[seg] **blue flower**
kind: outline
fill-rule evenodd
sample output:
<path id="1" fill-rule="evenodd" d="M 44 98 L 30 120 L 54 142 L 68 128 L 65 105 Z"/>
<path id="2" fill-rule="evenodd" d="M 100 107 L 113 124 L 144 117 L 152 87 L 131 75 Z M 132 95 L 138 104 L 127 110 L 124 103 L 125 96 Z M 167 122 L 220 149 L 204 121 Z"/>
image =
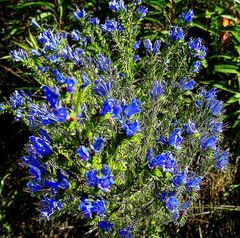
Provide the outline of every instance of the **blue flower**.
<path id="1" fill-rule="evenodd" d="M 160 40 L 156 40 L 154 43 L 153 49 L 153 53 L 156 54 L 159 52 L 160 46 Z"/>
<path id="2" fill-rule="evenodd" d="M 189 10 L 189 11 L 185 13 L 183 12 L 182 12 L 180 17 L 182 21 L 186 21 L 184 22 L 188 23 L 192 22 L 192 20 L 194 13 L 192 9 Z"/>
<path id="3" fill-rule="evenodd" d="M 99 216 L 102 216 L 106 214 L 107 213 L 106 202 L 106 201 L 102 199 L 103 200 L 98 199 L 92 203 L 92 207 L 93 206 L 91 210 Z"/>
<path id="4" fill-rule="evenodd" d="M 52 152 L 52 151 L 48 143 L 42 139 L 38 137 L 32 136 L 30 136 L 29 139 L 31 141 L 34 148 L 39 155 L 44 156 L 48 156 L 53 153 Z"/>
<path id="5" fill-rule="evenodd" d="M 71 35 L 74 41 L 78 41 L 77 42 L 81 40 L 80 31 L 78 30 L 73 30 L 71 33 Z"/>
<path id="6" fill-rule="evenodd" d="M 90 18 L 89 22 L 91 23 L 89 24 L 95 25 L 99 25 L 100 21 L 97 17 L 93 17 L 95 18 Z"/>
<path id="7" fill-rule="evenodd" d="M 54 198 L 49 198 L 45 196 L 43 200 L 41 202 L 42 208 L 40 210 L 41 215 L 48 219 L 49 221 L 49 218 L 53 213 L 62 209 L 63 207 L 63 203 L 58 201 Z"/>
<path id="8" fill-rule="evenodd" d="M 98 185 L 99 180 L 97 176 L 98 172 L 97 170 L 90 170 L 86 172 L 85 175 L 87 182 L 89 186 L 94 186 L 94 187 Z"/>
<path id="9" fill-rule="evenodd" d="M 55 77 L 56 81 L 61 84 L 64 84 L 66 79 L 65 78 L 62 73 L 59 72 L 58 69 L 54 69 L 53 72 L 52 72 Z"/>
<path id="10" fill-rule="evenodd" d="M 76 80 L 71 78 L 67 78 L 65 82 L 66 86 L 67 84 L 67 90 L 66 88 L 67 92 L 69 92 L 71 94 L 73 94 L 75 90 L 75 88 Z"/>
<path id="11" fill-rule="evenodd" d="M 174 212 L 174 211 L 178 210 L 179 203 L 178 199 L 174 196 L 170 196 L 166 201 L 166 207 L 170 212 Z"/>
<path id="12" fill-rule="evenodd" d="M 160 136 L 160 137 L 157 141 L 157 143 L 159 143 L 163 145 L 167 145 L 168 143 L 168 139 L 166 137 L 162 136 Z"/>
<path id="13" fill-rule="evenodd" d="M 200 177 L 190 177 L 189 179 L 188 177 L 185 185 L 187 190 L 190 191 L 195 190 L 197 191 L 201 189 L 200 186 L 201 181 L 202 183 L 202 178 Z"/>
<path id="14" fill-rule="evenodd" d="M 114 20 L 109 19 L 111 20 L 107 20 L 106 19 L 105 24 L 101 24 L 100 27 L 100 28 L 103 32 L 110 33 L 114 33 L 118 31 L 123 31 L 124 29 L 123 25 L 121 23 Z"/>
<path id="15" fill-rule="evenodd" d="M 211 114 L 214 116 L 220 116 L 222 112 L 223 104 L 223 102 L 216 99 L 212 99 L 208 101 L 207 105 L 206 105 L 208 109 L 209 109 Z"/>
<path id="16" fill-rule="evenodd" d="M 149 169 L 153 169 L 154 168 L 156 164 L 155 163 L 155 155 L 154 150 L 155 149 L 151 148 L 147 150 L 146 159 Z"/>
<path id="17" fill-rule="evenodd" d="M 46 95 L 46 99 L 52 108 L 57 108 L 59 105 L 60 100 L 59 99 L 59 94 L 54 92 L 55 91 L 52 91 L 48 86 L 44 86 L 42 87 L 45 97 Z"/>
<path id="18" fill-rule="evenodd" d="M 206 47 L 202 45 L 202 39 L 200 38 L 198 38 L 194 40 L 192 39 L 190 39 L 190 42 L 188 44 L 190 49 L 194 51 L 196 52 L 194 54 L 193 53 L 194 57 L 201 59 L 205 58 L 206 56 Z"/>
<path id="19" fill-rule="evenodd" d="M 87 74 L 82 74 L 81 79 L 82 79 L 82 83 L 81 88 L 84 89 L 90 84 L 91 84 L 91 80 L 90 82 L 89 78 Z"/>
<path id="20" fill-rule="evenodd" d="M 90 200 L 85 198 L 81 198 L 80 203 L 79 209 L 83 212 L 84 218 L 92 218 L 92 212 L 93 206 Z"/>
<path id="21" fill-rule="evenodd" d="M 228 165 L 229 149 L 226 150 L 222 153 L 219 152 L 219 150 L 216 150 L 214 156 L 215 163 L 215 167 L 220 170 L 222 170 Z"/>
<path id="22" fill-rule="evenodd" d="M 118 230 L 118 234 L 123 238 L 132 238 L 132 235 L 131 230 L 133 229 L 129 228 L 123 228 Z"/>
<path id="23" fill-rule="evenodd" d="M 104 139 L 100 137 L 94 137 L 94 140 L 92 145 L 91 146 L 91 147 L 95 153 L 99 153 L 103 150 L 104 146 L 105 139 Z"/>
<path id="24" fill-rule="evenodd" d="M 64 122 L 66 121 L 68 117 L 68 113 L 66 108 L 64 107 L 60 107 L 62 108 L 58 108 L 53 111 L 53 113 L 56 121 L 57 120 L 59 122 Z"/>
<path id="25" fill-rule="evenodd" d="M 140 132 L 140 129 L 138 120 L 136 120 L 132 123 L 129 121 L 125 121 L 127 122 L 122 125 L 122 126 L 127 136 L 132 136 L 138 132 Z"/>
<path id="26" fill-rule="evenodd" d="M 191 72 L 196 73 L 198 73 L 200 70 L 201 66 L 201 62 L 200 61 L 196 61 L 192 64 L 191 68 L 192 66 Z"/>
<path id="27" fill-rule="evenodd" d="M 181 130 L 180 128 L 176 128 L 171 134 L 169 140 L 169 142 L 168 143 L 176 149 L 180 149 L 181 148 L 181 144 L 183 140 L 183 137 L 181 135 Z"/>
<path id="28" fill-rule="evenodd" d="M 172 182 L 172 183 L 174 186 L 174 187 L 178 188 L 181 184 L 185 184 L 186 182 L 187 176 L 187 172 L 185 171 L 174 175 Z"/>
<path id="29" fill-rule="evenodd" d="M 11 51 L 11 55 L 13 59 L 13 60 L 18 61 L 22 61 L 28 58 L 28 56 L 27 52 L 22 49 L 18 50 L 15 50 Z"/>
<path id="30" fill-rule="evenodd" d="M 163 170 L 163 172 L 173 172 L 175 168 L 175 160 L 171 152 L 164 153 L 164 152 L 162 153 L 161 154 L 156 156 L 155 161 L 156 162 L 154 162 L 156 166 L 161 167 Z"/>
<path id="31" fill-rule="evenodd" d="M 106 82 L 101 78 L 98 79 L 100 80 L 96 80 L 95 79 L 94 84 L 93 90 L 97 95 L 102 97 L 108 94 L 109 94 L 110 90 L 111 92 L 112 87 L 111 82 Z"/>
<path id="32" fill-rule="evenodd" d="M 141 108 L 141 102 L 134 98 L 133 98 L 130 104 L 126 109 L 126 117 L 131 117 L 131 116 L 140 112 L 141 112 L 140 106 Z"/>
<path id="33" fill-rule="evenodd" d="M 203 150 L 208 150 L 206 149 L 210 148 L 214 150 L 216 149 L 216 145 L 217 139 L 215 136 L 211 136 L 209 137 L 206 135 L 204 135 L 201 139 L 200 144 L 200 148 Z"/>
<path id="34" fill-rule="evenodd" d="M 154 81 L 153 86 L 149 93 L 150 95 L 153 99 L 153 100 L 157 100 L 163 93 L 164 91 L 163 84 L 158 81 Z"/>
<path id="35" fill-rule="evenodd" d="M 198 132 L 198 130 L 196 128 L 195 122 L 194 124 L 189 118 L 187 125 L 186 123 L 182 125 L 184 126 L 183 127 L 187 135 L 188 135 Z"/>
<path id="36" fill-rule="evenodd" d="M 181 88 L 185 91 L 186 90 L 192 90 L 194 88 L 195 82 L 194 80 L 191 80 L 187 82 L 187 80 L 188 79 L 184 78 L 180 81 Z"/>
<path id="37" fill-rule="evenodd" d="M 146 16 L 148 12 L 148 8 L 144 6 L 141 6 L 137 8 L 136 11 L 140 18 L 141 17 L 145 17 Z"/>
<path id="38" fill-rule="evenodd" d="M 100 111 L 100 115 L 104 115 L 108 113 L 110 113 L 112 117 L 116 119 L 120 119 L 122 118 L 121 113 L 122 113 L 122 109 L 121 106 L 118 105 L 118 101 L 110 98 L 106 100 L 105 100 L 103 104 L 102 109 Z"/>
<path id="39" fill-rule="evenodd" d="M 97 66 L 100 71 L 107 72 L 111 70 L 111 64 L 112 64 L 110 59 L 106 59 L 102 54 L 100 54 L 98 55 Z"/>
<path id="40" fill-rule="evenodd" d="M 144 42 L 145 49 L 146 49 L 148 53 L 151 53 L 153 51 L 152 44 L 151 40 L 150 39 L 146 39 Z"/>
<path id="41" fill-rule="evenodd" d="M 85 17 L 86 13 L 84 9 L 83 10 L 77 9 L 73 14 L 73 16 L 75 20 L 79 20 L 84 17 Z"/>
<path id="42" fill-rule="evenodd" d="M 104 221 L 100 221 L 98 225 L 99 228 L 107 232 L 110 232 L 111 230 L 114 226 L 114 224 L 106 220 L 102 220 Z"/>
<path id="43" fill-rule="evenodd" d="M 113 175 L 111 174 L 107 176 L 101 176 L 103 177 L 99 178 L 97 186 L 99 189 L 106 193 L 110 191 L 110 187 L 114 184 Z"/>
<path id="44" fill-rule="evenodd" d="M 171 28 L 169 38 L 175 41 L 184 40 L 184 38 L 183 31 L 181 27 L 179 28 L 176 26 Z"/>
<path id="45" fill-rule="evenodd" d="M 81 159 L 83 161 L 88 161 L 90 157 L 89 151 L 87 147 L 83 146 L 80 146 L 77 151 L 77 152 L 79 159 Z"/>
<path id="46" fill-rule="evenodd" d="M 10 103 L 12 108 L 17 108 L 21 106 L 22 106 L 22 103 L 23 105 L 25 99 L 28 97 L 26 95 L 23 90 L 19 91 L 16 90 L 11 94 L 10 99 Z"/>
<path id="47" fill-rule="evenodd" d="M 32 193 L 33 193 L 40 191 L 42 188 L 42 186 L 35 182 L 29 182 L 28 181 L 27 186 L 30 190 Z"/>
<path id="48" fill-rule="evenodd" d="M 222 132 L 222 126 L 223 122 L 222 121 L 216 122 L 215 121 L 212 117 L 209 124 L 209 126 L 211 134 L 215 134 L 219 132 Z"/>
<path id="49" fill-rule="evenodd" d="M 109 2 L 109 6 L 110 10 L 118 12 L 123 11 L 123 10 L 126 11 L 127 9 L 125 5 L 123 0 L 115 1 L 117 0 L 112 0 Z"/>
<path id="50" fill-rule="evenodd" d="M 141 44 L 141 40 L 140 40 L 132 46 L 133 50 L 135 50 L 135 51 L 139 49 Z"/>
<path id="51" fill-rule="evenodd" d="M 59 169 L 57 174 L 58 176 L 58 181 L 46 180 L 44 184 L 46 188 L 47 187 L 48 187 L 52 189 L 52 191 L 56 192 L 58 189 L 62 189 L 65 190 L 69 188 L 70 184 L 66 177 L 62 174 L 60 170 Z"/>

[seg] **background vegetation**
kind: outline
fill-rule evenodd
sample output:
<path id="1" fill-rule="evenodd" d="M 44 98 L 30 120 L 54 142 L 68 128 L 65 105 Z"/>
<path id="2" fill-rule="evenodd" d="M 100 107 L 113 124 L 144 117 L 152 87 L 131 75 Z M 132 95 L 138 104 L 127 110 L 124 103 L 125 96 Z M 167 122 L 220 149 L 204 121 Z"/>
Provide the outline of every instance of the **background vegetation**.
<path id="1" fill-rule="evenodd" d="M 176 20 L 181 12 L 190 8 L 194 9 L 195 15 L 193 28 L 187 33 L 187 37 L 201 37 L 208 49 L 208 55 L 203 69 L 198 79 L 200 83 L 218 87 L 220 91 L 218 96 L 227 102 L 226 106 L 225 145 L 231 148 L 231 168 L 228 174 L 215 173 L 206 183 L 200 194 L 201 198 L 199 203 L 195 205 L 188 223 L 185 227 L 181 228 L 170 226 L 164 231 L 160 231 L 159 237 L 168 236 L 191 237 L 195 236 L 200 237 L 240 237 L 238 226 L 240 219 L 240 165 L 239 161 L 240 149 L 240 37 L 240 0 L 234 0 L 223 1 L 219 0 L 144 0 L 145 4 L 149 6 L 149 14 L 143 24 L 143 35 L 153 39 L 167 33 L 166 29 Z M 18 164 L 23 146 L 27 141 L 29 135 L 28 128 L 23 124 L 14 122 L 11 115 L 6 114 L 0 117 L 0 237 L 81 237 L 85 228 L 76 217 L 64 217 L 48 222 L 36 220 L 37 214 L 34 203 L 36 202 L 24 189 L 27 180 L 26 175 Z M 68 0 L 37 1 L 19 0 L 0 0 L 0 40 L 0 100 L 3 101 L 15 89 L 33 87 L 36 83 L 33 76 L 25 69 L 15 64 L 10 60 L 9 51 L 21 45 L 25 47 L 32 44 L 32 37 L 34 30 L 31 26 L 31 18 L 35 18 L 42 25 L 48 27 L 67 30 L 73 24 L 68 17 L 70 13 L 78 7 L 83 8 L 97 15 L 100 19 L 105 17 L 108 7 L 108 1 L 98 0 L 85 1 Z"/>

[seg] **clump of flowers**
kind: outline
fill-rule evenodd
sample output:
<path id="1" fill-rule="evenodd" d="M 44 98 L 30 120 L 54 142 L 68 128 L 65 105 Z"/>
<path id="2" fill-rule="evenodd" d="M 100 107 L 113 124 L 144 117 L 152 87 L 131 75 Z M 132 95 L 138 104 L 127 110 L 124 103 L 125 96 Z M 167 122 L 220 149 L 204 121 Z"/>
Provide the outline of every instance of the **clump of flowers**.
<path id="1" fill-rule="evenodd" d="M 11 54 L 14 60 L 23 64 L 33 72 L 35 80 L 42 86 L 32 94 L 17 90 L 11 95 L 9 104 L 0 105 L 1 111 L 12 109 L 16 116 L 16 120 L 23 120 L 31 129 L 33 134 L 26 146 L 26 155 L 22 157 L 21 163 L 29 172 L 30 180 L 27 184 L 28 191 L 39 198 L 38 209 L 42 217 L 49 219 L 60 214 L 69 213 L 80 214 L 93 226 L 99 228 L 99 236 L 116 236 L 125 237 L 140 236 L 144 230 L 151 234 L 153 227 L 173 221 L 178 224 L 184 224 L 191 205 L 197 199 L 201 184 L 214 167 L 223 171 L 228 163 L 228 151 L 221 148 L 223 118 L 223 103 L 217 99 L 215 87 L 209 91 L 198 86 L 194 79 L 201 68 L 201 61 L 206 55 L 206 49 L 202 44 L 201 39 L 192 39 L 185 41 L 184 27 L 172 26 L 165 41 L 138 38 L 142 19 L 147 13 L 147 8 L 141 5 L 141 1 L 136 1 L 128 6 L 122 1 L 110 0 L 109 7 L 116 15 L 117 19 L 108 19 L 104 22 L 90 15 L 83 9 L 77 9 L 72 18 L 79 23 L 79 28 L 68 33 L 46 29 L 38 35 L 39 45 L 30 51 L 14 50 Z M 181 19 L 184 24 L 192 21 L 193 11 L 181 14 Z"/>

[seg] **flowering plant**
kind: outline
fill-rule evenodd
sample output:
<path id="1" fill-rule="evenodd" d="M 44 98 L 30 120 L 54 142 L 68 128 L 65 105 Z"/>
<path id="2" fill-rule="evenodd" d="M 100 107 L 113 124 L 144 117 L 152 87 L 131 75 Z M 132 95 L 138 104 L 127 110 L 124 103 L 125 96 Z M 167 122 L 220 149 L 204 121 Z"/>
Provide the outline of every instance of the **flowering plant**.
<path id="1" fill-rule="evenodd" d="M 117 15 L 117 19 L 108 19 L 102 24 L 99 19 L 88 14 L 83 10 L 77 9 L 72 18 L 79 23 L 79 29 L 68 32 L 43 29 L 34 21 L 34 26 L 41 30 L 39 41 L 30 52 L 20 49 L 11 52 L 12 58 L 33 71 L 35 80 L 42 86 L 34 92 L 15 91 L 10 98 L 10 103 L 1 104 L 0 111 L 13 110 L 17 120 L 24 120 L 33 132 L 26 147 L 27 154 L 21 158 L 21 164 L 28 169 L 30 180 L 27 184 L 27 190 L 40 199 L 38 209 L 42 217 L 48 219 L 59 214 L 78 214 L 87 220 L 90 225 L 98 229 L 99 236 L 139 237 L 144 233 L 150 235 L 154 233 L 154 227 L 173 221 L 182 226 L 186 220 L 188 210 L 196 199 L 204 179 L 213 168 L 224 170 L 228 162 L 228 150 L 224 151 L 220 145 L 222 138 L 223 103 L 216 98 L 216 89 L 207 90 L 198 87 L 194 79 L 200 68 L 206 54 L 206 49 L 202 44 L 201 39 L 191 39 L 185 42 L 186 34 L 182 28 L 192 21 L 193 11 L 181 14 L 180 26 L 171 27 L 169 34 L 164 41 L 138 38 L 143 17 L 147 14 L 147 8 L 143 6 L 139 0 L 127 5 L 122 1 L 110 0 L 109 8 Z"/>

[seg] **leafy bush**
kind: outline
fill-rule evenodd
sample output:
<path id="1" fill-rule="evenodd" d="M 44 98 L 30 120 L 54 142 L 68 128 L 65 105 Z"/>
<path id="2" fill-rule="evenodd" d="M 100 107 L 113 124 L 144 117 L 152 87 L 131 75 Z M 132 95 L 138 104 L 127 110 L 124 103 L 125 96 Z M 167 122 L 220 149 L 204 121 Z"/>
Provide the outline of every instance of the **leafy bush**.
<path id="1" fill-rule="evenodd" d="M 104 237 L 117 235 L 127 237 L 145 235 L 152 237 L 159 232 L 160 227 L 173 221 L 177 224 L 183 225 L 187 218 L 187 214 L 193 202 L 197 199 L 201 184 L 214 167 L 222 171 L 228 163 L 228 150 L 222 150 L 220 143 L 222 139 L 223 102 L 216 99 L 216 87 L 207 92 L 204 88 L 199 88 L 194 80 L 206 55 L 206 49 L 202 44 L 201 39 L 192 39 L 188 42 L 184 41 L 184 30 L 177 26 L 171 27 L 169 34 L 163 40 L 138 39 L 142 19 L 147 13 L 147 8 L 143 6 L 139 0 L 127 5 L 122 1 L 111 0 L 108 6 L 117 15 L 117 19 L 107 19 L 102 23 L 82 9 L 77 9 L 72 17 L 79 24 L 79 28 L 70 32 L 43 29 L 30 50 L 19 49 L 11 52 L 12 58 L 32 71 L 41 87 L 32 92 L 16 91 L 10 96 L 10 103 L 2 104 L 1 111 L 13 111 L 17 120 L 23 120 L 31 129 L 33 133 L 26 147 L 27 155 L 22 157 L 21 164 L 27 168 L 31 179 L 27 184 L 27 190 L 39 199 L 38 210 L 43 218 L 49 219 L 54 216 L 72 214 L 81 215 L 92 228 L 88 233 L 96 233 Z M 181 14 L 180 25 L 185 26 L 192 21 L 193 11 Z M 41 27 L 37 22 L 33 22 L 35 27 L 41 31 Z"/>

